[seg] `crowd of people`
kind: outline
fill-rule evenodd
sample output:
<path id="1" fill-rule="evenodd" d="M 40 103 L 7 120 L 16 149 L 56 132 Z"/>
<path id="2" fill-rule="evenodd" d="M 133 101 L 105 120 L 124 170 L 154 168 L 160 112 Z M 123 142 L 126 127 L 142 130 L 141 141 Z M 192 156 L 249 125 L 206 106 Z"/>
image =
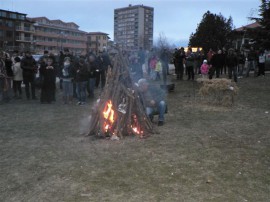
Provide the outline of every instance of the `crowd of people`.
<path id="1" fill-rule="evenodd" d="M 211 48 L 207 53 L 199 49 L 195 52 L 192 51 L 192 48 L 188 48 L 186 52 L 182 46 L 180 49 L 176 49 L 173 55 L 173 60 L 175 68 L 175 73 L 177 76 L 177 80 L 182 80 L 185 73 L 187 76 L 187 80 L 194 80 L 194 74 L 202 75 L 203 78 L 207 78 L 212 79 L 214 76 L 219 79 L 221 74 L 228 74 L 228 78 L 234 80 L 234 82 L 237 82 L 238 78 L 249 77 L 250 71 L 253 70 L 255 77 L 261 76 L 265 76 L 265 64 L 267 55 L 265 50 L 261 49 L 257 51 L 252 47 L 248 50 L 238 51 L 232 48 L 226 50 L 225 48 L 214 51 Z"/>
<path id="2" fill-rule="evenodd" d="M 56 85 L 57 77 L 59 80 L 59 89 L 62 90 L 63 100 L 63 104 L 71 104 L 75 97 L 78 105 L 84 105 L 86 102 L 87 93 L 89 98 L 94 98 L 94 89 L 100 87 L 102 91 L 105 84 L 106 74 L 107 69 L 112 66 L 108 53 L 104 50 L 96 53 L 90 51 L 88 54 L 77 57 L 70 53 L 68 49 L 66 49 L 57 56 L 45 51 L 38 61 L 35 60 L 31 53 L 27 51 L 21 55 L 15 50 L 11 55 L 6 52 L 0 51 L 0 100 L 1 104 L 6 103 L 13 99 L 37 100 L 36 92 L 40 90 L 40 101 L 42 104 L 51 103 L 56 101 Z M 23 83 L 25 87 L 25 97 L 23 96 L 22 87 Z"/>
<path id="3" fill-rule="evenodd" d="M 106 50 L 95 53 L 91 51 L 84 55 L 77 57 L 70 53 L 67 48 L 56 57 L 45 50 L 42 57 L 37 62 L 28 50 L 21 57 L 15 50 L 11 56 L 1 50 L 0 55 L 0 104 L 8 102 L 12 99 L 16 99 L 37 100 L 36 91 L 40 89 L 40 102 L 43 104 L 49 104 L 56 101 L 57 77 L 59 80 L 59 88 L 62 92 L 62 100 L 63 104 L 72 104 L 74 99 L 77 99 L 77 105 L 85 105 L 87 97 L 92 100 L 95 95 L 95 89 L 100 88 L 101 92 L 105 85 L 107 69 L 113 67 L 111 59 Z M 188 80 L 194 80 L 196 74 L 205 79 L 219 78 L 223 74 L 228 74 L 228 78 L 237 82 L 238 78 L 248 77 L 251 70 L 254 70 L 254 76 L 265 76 L 265 71 L 266 51 L 262 50 L 256 51 L 252 48 L 248 51 L 242 52 L 231 49 L 225 50 L 225 49 L 214 51 L 211 48 L 207 53 L 200 49 L 195 52 L 190 48 L 186 50 L 182 47 L 170 54 L 169 50 L 165 48 L 158 51 L 152 50 L 147 54 L 142 48 L 133 54 L 123 52 L 124 57 L 127 59 L 130 70 L 130 74 L 134 83 L 138 84 L 147 115 L 152 121 L 154 109 L 158 111 L 159 117 L 158 125 L 163 125 L 166 106 L 164 93 L 150 84 L 149 80 L 160 81 L 163 85 L 167 85 L 167 75 L 169 75 L 169 63 L 173 61 L 175 68 L 176 80 L 184 80 L 185 74 Z M 23 83 L 25 87 L 25 97 L 23 96 L 22 87 Z"/>

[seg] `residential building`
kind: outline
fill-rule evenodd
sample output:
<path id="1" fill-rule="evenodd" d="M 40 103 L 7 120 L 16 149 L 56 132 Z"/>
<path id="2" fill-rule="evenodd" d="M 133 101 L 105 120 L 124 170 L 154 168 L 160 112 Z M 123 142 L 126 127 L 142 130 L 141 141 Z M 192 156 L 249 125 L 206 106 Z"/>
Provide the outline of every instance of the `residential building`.
<path id="1" fill-rule="evenodd" d="M 30 19 L 36 23 L 34 25 L 35 29 L 34 42 L 36 53 L 43 53 L 44 50 L 48 50 L 48 51 L 56 54 L 60 51 L 68 48 L 70 52 L 74 52 L 76 54 L 85 54 L 87 46 L 86 47 L 87 41 L 87 32 L 79 30 L 79 26 L 73 22 L 64 22 L 60 20 L 50 20 L 45 17 L 36 17 Z"/>
<path id="2" fill-rule="evenodd" d="M 247 33 L 246 31 L 249 29 L 255 29 L 261 26 L 258 22 L 254 22 L 254 23 L 249 24 L 245 26 L 240 27 L 235 29 L 233 33 L 234 33 L 234 36 L 235 40 L 233 42 L 234 45 L 233 45 L 235 49 L 239 50 L 247 47 L 253 43 L 255 43 L 250 38 Z"/>
<path id="3" fill-rule="evenodd" d="M 30 20 L 26 18 L 26 14 L 15 12 L 0 9 L 0 49 L 3 49 L 7 51 L 19 50 L 17 51 L 33 50 L 33 39 L 34 31 L 33 22 Z"/>
<path id="4" fill-rule="evenodd" d="M 101 32 L 89 32 L 87 35 L 87 48 L 88 50 L 92 50 L 94 52 L 102 51 L 103 49 L 108 47 L 108 41 L 110 38 L 109 39 L 108 34 Z"/>
<path id="5" fill-rule="evenodd" d="M 124 50 L 130 51 L 137 50 L 141 47 L 146 50 L 150 50 L 153 45 L 153 26 L 154 12 L 154 8 L 142 5 L 129 5 L 128 7 L 120 8 L 114 10 L 114 40 L 117 45 Z"/>

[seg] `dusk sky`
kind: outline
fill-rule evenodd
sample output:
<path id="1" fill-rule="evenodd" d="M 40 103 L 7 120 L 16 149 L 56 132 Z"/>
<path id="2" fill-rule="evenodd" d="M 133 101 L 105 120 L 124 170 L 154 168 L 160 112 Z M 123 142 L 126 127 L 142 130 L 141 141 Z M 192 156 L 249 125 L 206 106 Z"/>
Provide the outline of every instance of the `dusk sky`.
<path id="1" fill-rule="evenodd" d="M 113 41 L 113 25 L 114 9 L 119 8 L 126 7 L 130 4 L 135 5 L 141 4 L 155 8 L 154 9 L 154 42 L 158 38 L 160 34 L 165 35 L 169 42 L 176 45 L 187 46 L 190 34 L 196 31 L 197 26 L 202 19 L 203 14 L 209 10 L 212 13 L 218 14 L 221 13 L 227 20 L 230 15 L 233 19 L 233 23 L 236 28 L 253 22 L 248 19 L 248 16 L 257 16 L 261 0 L 143 0 L 139 1 L 135 0 L 0 0 L 0 8 L 2 9 L 24 13 L 29 17 L 37 17 L 44 16 L 51 20 L 59 19 L 65 22 L 74 22 L 80 27 L 79 29 L 83 31 L 90 32 L 101 31 L 109 34 L 109 36 Z"/>

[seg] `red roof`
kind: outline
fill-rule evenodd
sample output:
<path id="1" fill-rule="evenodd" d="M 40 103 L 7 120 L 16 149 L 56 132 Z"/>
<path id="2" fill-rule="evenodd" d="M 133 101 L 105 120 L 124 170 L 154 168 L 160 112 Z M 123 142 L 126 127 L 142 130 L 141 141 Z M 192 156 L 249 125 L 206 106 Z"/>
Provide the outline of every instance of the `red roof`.
<path id="1" fill-rule="evenodd" d="M 262 27 L 261 26 L 258 22 L 254 22 L 254 23 L 249 24 L 245 26 L 243 26 L 239 28 L 235 29 L 235 31 L 244 31 L 246 29 L 253 29 L 258 27 Z"/>

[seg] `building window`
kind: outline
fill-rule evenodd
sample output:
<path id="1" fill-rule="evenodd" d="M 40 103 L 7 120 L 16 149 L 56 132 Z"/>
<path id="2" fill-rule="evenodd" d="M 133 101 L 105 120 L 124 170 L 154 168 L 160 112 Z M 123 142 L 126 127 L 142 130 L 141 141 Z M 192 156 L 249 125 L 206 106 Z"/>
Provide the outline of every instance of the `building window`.
<path id="1" fill-rule="evenodd" d="M 17 18 L 17 15 L 14 13 L 10 13 L 10 18 L 15 19 Z"/>
<path id="2" fill-rule="evenodd" d="M 11 31 L 6 31 L 6 38 L 12 39 L 13 37 L 13 32 Z"/>
<path id="3" fill-rule="evenodd" d="M 7 19 L 6 23 L 6 26 L 9 27 L 13 27 L 13 25 L 14 25 L 12 21 L 8 21 Z"/>
<path id="4" fill-rule="evenodd" d="M 18 19 L 23 20 L 25 20 L 25 16 L 23 15 L 18 15 Z"/>
<path id="5" fill-rule="evenodd" d="M 7 13 L 4 11 L 0 11 L 0 17 L 6 17 Z"/>

